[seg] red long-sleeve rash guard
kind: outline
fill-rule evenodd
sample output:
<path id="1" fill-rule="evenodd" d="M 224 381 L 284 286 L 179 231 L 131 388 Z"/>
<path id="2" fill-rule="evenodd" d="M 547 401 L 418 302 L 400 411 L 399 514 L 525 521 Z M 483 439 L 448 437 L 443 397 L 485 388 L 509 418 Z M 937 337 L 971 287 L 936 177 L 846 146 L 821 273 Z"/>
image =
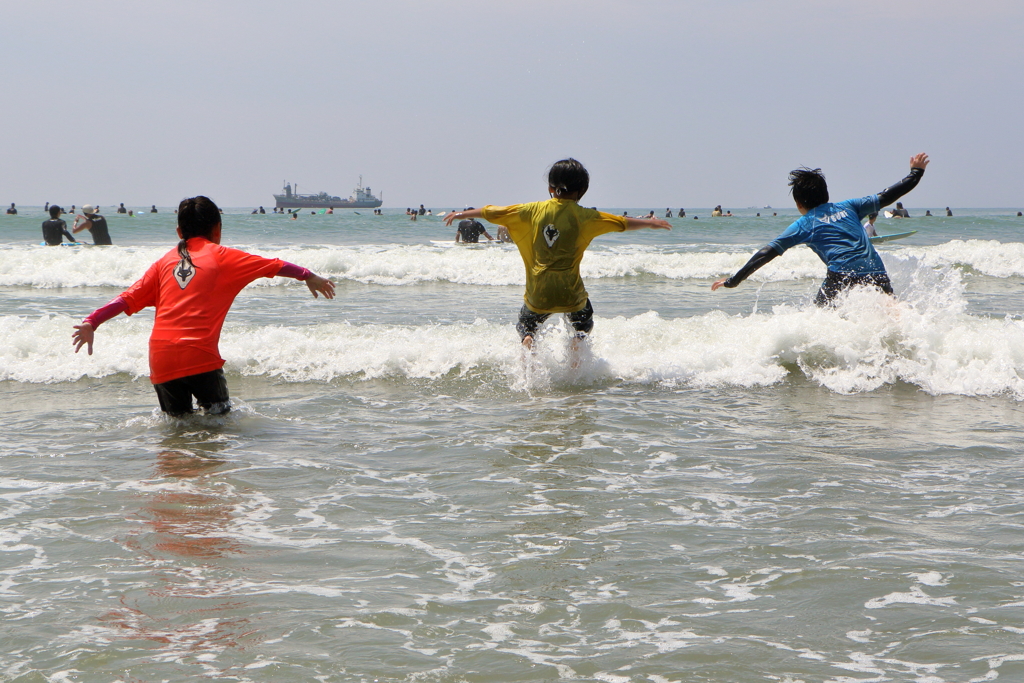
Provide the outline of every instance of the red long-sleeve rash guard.
<path id="1" fill-rule="evenodd" d="M 248 284 L 260 277 L 272 277 L 279 274 L 306 280 L 310 271 L 276 259 L 270 259 L 215 244 L 201 237 L 188 239 L 187 246 L 192 263 L 191 268 L 174 248 L 149 268 L 143 277 L 118 297 L 123 303 L 123 312 L 131 315 L 149 306 L 156 307 L 156 318 L 150 340 L 151 383 L 160 384 L 175 379 L 222 368 L 224 362 L 219 353 L 219 338 L 225 317 L 238 293 Z M 94 327 L 103 321 L 97 314 L 119 313 L 117 299 L 93 314 L 97 317 Z"/>

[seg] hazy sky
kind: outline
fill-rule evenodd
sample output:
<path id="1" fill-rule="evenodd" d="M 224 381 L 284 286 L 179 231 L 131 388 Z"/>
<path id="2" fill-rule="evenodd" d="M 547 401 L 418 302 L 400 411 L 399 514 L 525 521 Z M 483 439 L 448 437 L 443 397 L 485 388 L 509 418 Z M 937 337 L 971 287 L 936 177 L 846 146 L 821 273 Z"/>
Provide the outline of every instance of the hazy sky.
<path id="1" fill-rule="evenodd" d="M 482 1 L 206 0 L 1 0 L 0 203 L 175 205 L 184 196 L 206 193 L 224 206 L 271 205 L 285 178 L 301 189 L 349 195 L 360 174 L 389 207 L 503 204 L 546 198 L 545 169 L 557 159 L 574 155 L 591 170 L 590 205 L 647 208 L 789 206 L 785 174 L 800 164 L 824 168 L 834 200 L 876 192 L 904 175 L 912 152 L 927 151 L 934 161 L 907 206 L 1014 207 L 1024 204 L 1020 165 L 1024 142 L 1024 2 L 1017 0 L 530 0 Z"/>

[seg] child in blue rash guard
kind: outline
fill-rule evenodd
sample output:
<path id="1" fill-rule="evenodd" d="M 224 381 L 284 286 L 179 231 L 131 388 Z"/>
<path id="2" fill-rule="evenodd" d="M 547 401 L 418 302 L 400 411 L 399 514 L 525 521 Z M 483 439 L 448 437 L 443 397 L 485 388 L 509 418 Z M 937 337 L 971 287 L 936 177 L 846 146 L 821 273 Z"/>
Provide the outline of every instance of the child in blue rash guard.
<path id="1" fill-rule="evenodd" d="M 789 183 L 796 206 L 802 217 L 794 222 L 778 237 L 760 250 L 733 276 L 712 283 L 712 290 L 735 287 L 755 271 L 793 246 L 806 243 L 828 267 L 827 275 L 815 299 L 817 306 L 830 305 L 840 292 L 857 285 L 874 286 L 891 295 L 893 291 L 886 269 L 861 223 L 864 217 L 877 212 L 914 189 L 920 180 L 929 161 L 927 154 L 921 153 L 911 158 L 909 174 L 901 181 L 877 194 L 837 203 L 830 203 L 825 179 L 820 169 L 796 169 L 789 174 Z"/>

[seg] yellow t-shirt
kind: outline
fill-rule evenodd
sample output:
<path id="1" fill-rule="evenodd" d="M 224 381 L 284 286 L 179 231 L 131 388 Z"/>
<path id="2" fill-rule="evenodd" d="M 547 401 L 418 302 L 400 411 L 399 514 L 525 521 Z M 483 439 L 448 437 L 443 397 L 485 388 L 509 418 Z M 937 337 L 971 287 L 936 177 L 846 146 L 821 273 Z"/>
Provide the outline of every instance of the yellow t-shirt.
<path id="1" fill-rule="evenodd" d="M 580 264 L 585 251 L 594 237 L 613 231 L 625 231 L 627 224 L 625 218 L 581 207 L 574 200 L 552 199 L 546 201 L 502 207 L 486 206 L 482 209 L 483 219 L 505 226 L 519 250 L 524 262 L 526 273 L 525 305 L 535 313 L 561 313 L 578 311 L 585 306 L 588 296 L 579 273 Z"/>

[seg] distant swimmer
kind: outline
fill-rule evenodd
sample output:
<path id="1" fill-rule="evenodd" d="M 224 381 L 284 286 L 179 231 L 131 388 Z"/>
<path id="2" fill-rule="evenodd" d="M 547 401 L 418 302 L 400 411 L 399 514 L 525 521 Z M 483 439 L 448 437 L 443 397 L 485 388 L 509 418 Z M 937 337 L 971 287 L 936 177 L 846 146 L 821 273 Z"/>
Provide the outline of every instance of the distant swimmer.
<path id="1" fill-rule="evenodd" d="M 47 201 L 44 207 L 44 212 L 49 212 L 50 203 Z"/>
<path id="2" fill-rule="evenodd" d="M 1017 217 L 1021 217 L 1022 216 L 1022 212 L 1020 211 L 1017 212 Z"/>
<path id="3" fill-rule="evenodd" d="M 875 227 L 875 223 L 878 216 L 878 212 L 873 212 L 868 215 L 868 220 L 863 226 L 866 233 L 869 237 L 873 237 L 877 236 L 877 231 Z"/>
<path id="4" fill-rule="evenodd" d="M 70 243 L 77 243 L 77 241 L 67 229 L 67 224 L 64 220 L 60 218 L 61 212 L 61 207 L 54 205 L 48 208 L 50 219 L 42 223 L 42 232 L 45 243 L 50 246 L 58 246 L 62 244 L 64 237 L 67 237 Z"/>
<path id="5" fill-rule="evenodd" d="M 6 211 L 7 216 L 8 215 L 17 215 L 18 213 L 17 209 L 16 208 L 15 203 L 12 202 L 10 206 Z"/>
<path id="6" fill-rule="evenodd" d="M 117 208 L 116 213 L 121 214 L 125 214 L 127 213 L 127 209 L 125 208 L 124 203 L 120 203 L 119 207 Z"/>
<path id="7" fill-rule="evenodd" d="M 151 205 L 150 213 L 158 213 L 158 211 L 155 205 Z"/>
<path id="8" fill-rule="evenodd" d="M 668 207 L 665 214 L 665 218 L 672 218 L 673 216 L 673 212 Z"/>
<path id="9" fill-rule="evenodd" d="M 953 215 L 952 211 L 951 211 L 950 207 L 946 207 L 945 210 L 947 218 L 948 217 L 952 217 Z"/>
<path id="10" fill-rule="evenodd" d="M 778 237 L 759 251 L 734 275 L 714 282 L 711 290 L 735 287 L 757 270 L 793 246 L 806 243 L 828 267 L 827 275 L 815 299 L 817 306 L 830 305 L 840 292 L 855 286 L 875 287 L 890 295 L 894 292 L 886 269 L 860 221 L 908 193 L 918 184 L 929 161 L 927 154 L 921 153 L 911 158 L 909 174 L 899 182 L 877 194 L 830 204 L 826 181 L 820 169 L 801 168 L 790 172 L 789 183 L 796 206 L 801 216 Z"/>
<path id="11" fill-rule="evenodd" d="M 931 217 L 932 215 L 933 214 L 929 211 L 931 210 L 926 210 L 925 216 L 927 217 Z"/>
<path id="12" fill-rule="evenodd" d="M 444 219 L 448 225 L 457 220 L 480 218 L 506 227 L 520 253 L 525 267 L 526 285 L 524 304 L 519 313 L 517 330 L 524 346 L 531 349 L 538 330 L 551 314 L 563 313 L 574 332 L 573 348 L 593 330 L 593 308 L 579 272 L 581 261 L 585 251 L 595 237 L 606 233 L 645 228 L 672 229 L 668 222 L 660 219 L 648 220 L 621 217 L 581 207 L 578 202 L 589 189 L 589 174 L 579 161 L 569 158 L 554 163 L 548 172 L 548 191 L 552 198 L 545 201 L 501 207 L 489 205 L 480 210 L 469 210 L 450 214 Z"/>
<path id="13" fill-rule="evenodd" d="M 225 318 L 235 298 L 245 286 L 259 278 L 281 276 L 303 281 L 314 297 L 334 298 L 334 283 L 297 265 L 221 246 L 222 222 L 218 207 L 208 198 L 200 196 L 183 200 L 179 206 L 177 221 L 178 244 L 148 268 L 144 275 L 123 293 L 92 313 L 79 325 L 74 326 L 72 340 L 76 353 L 85 345 L 92 355 L 95 331 L 101 324 L 122 313 L 132 315 L 152 305 L 156 311 L 149 347 L 150 377 L 162 411 L 176 418 L 193 413 L 193 397 L 206 414 L 221 415 L 230 411 L 230 400 L 223 370 L 224 360 L 219 353 L 219 337 Z"/>
<path id="14" fill-rule="evenodd" d="M 909 212 L 904 208 L 901 202 L 897 202 L 895 209 L 891 212 L 893 218 L 909 218 L 910 216 Z"/>
<path id="15" fill-rule="evenodd" d="M 677 214 L 678 219 L 679 218 L 683 218 L 687 215 L 686 214 L 685 210 L 682 208 L 680 208 Z"/>
<path id="16" fill-rule="evenodd" d="M 128 213 L 128 217 L 135 217 L 133 210 L 129 210 Z"/>
<path id="17" fill-rule="evenodd" d="M 297 220 L 298 211 L 294 212 L 289 211 L 291 221 L 292 220 Z"/>
<path id="18" fill-rule="evenodd" d="M 733 215 L 730 209 L 723 215 L 726 217 L 732 217 Z"/>
<path id="19" fill-rule="evenodd" d="M 468 218 L 459 222 L 455 238 L 455 243 L 478 243 L 481 233 L 490 241 L 494 240 L 479 221 L 472 218 Z M 469 207 L 468 211 L 474 211 L 473 207 Z M 451 221 L 448 221 L 449 226 Z"/>
<path id="20" fill-rule="evenodd" d="M 721 205 L 717 205 L 713 210 L 711 214 L 712 217 L 722 217 L 723 213 Z"/>
<path id="21" fill-rule="evenodd" d="M 327 211 L 326 210 L 326 214 L 333 215 L 334 213 L 334 207 L 329 207 Z"/>
<path id="22" fill-rule="evenodd" d="M 424 215 L 426 214 L 426 210 L 423 204 L 421 204 L 418 211 L 418 215 Z"/>
<path id="23" fill-rule="evenodd" d="M 93 245 L 112 245 L 112 243 L 105 218 L 97 212 L 97 208 L 89 204 L 87 204 L 82 207 L 83 216 L 76 216 L 72 232 L 76 234 L 84 230 L 88 229 L 93 239 Z M 80 225 L 79 221 L 83 221 Z"/>
<path id="24" fill-rule="evenodd" d="M 263 206 L 260 206 L 259 209 L 259 214 L 261 215 L 265 215 L 266 213 L 266 212 Z"/>

